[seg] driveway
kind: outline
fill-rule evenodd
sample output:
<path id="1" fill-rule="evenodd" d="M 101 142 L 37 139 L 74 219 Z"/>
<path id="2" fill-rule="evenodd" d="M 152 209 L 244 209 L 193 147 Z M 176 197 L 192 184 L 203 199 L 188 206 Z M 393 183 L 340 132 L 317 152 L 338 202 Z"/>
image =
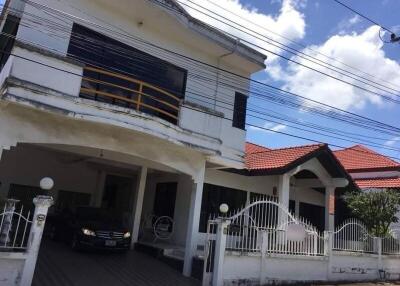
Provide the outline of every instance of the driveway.
<path id="1" fill-rule="evenodd" d="M 63 244 L 50 241 L 43 241 L 41 248 L 33 282 L 33 286 L 81 286 L 94 285 L 98 286 L 107 285 L 120 286 L 143 285 L 156 286 L 160 285 L 183 286 L 200 286 L 200 282 L 190 278 L 183 277 L 181 274 L 162 262 L 142 253 L 134 251 L 130 251 L 126 254 L 108 253 L 82 253 L 73 251 Z"/>

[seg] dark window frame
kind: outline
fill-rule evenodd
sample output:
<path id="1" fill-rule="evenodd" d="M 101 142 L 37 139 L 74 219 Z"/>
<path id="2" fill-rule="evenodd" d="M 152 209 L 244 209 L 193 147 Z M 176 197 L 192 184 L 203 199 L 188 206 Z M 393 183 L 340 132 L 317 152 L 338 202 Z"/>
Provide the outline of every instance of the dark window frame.
<path id="1" fill-rule="evenodd" d="M 242 208 L 245 204 L 247 200 L 247 191 L 238 189 L 235 189 L 223 186 L 212 184 L 205 183 L 203 186 L 203 192 L 201 208 L 201 213 L 199 227 L 199 232 L 204 233 L 206 232 L 208 219 L 211 214 L 218 214 L 220 204 L 227 203 L 230 209 L 237 209 Z M 226 197 L 232 195 L 233 197 L 228 198 Z"/>
<path id="2" fill-rule="evenodd" d="M 245 130 L 246 120 L 247 103 L 248 97 L 247 95 L 237 92 L 235 94 L 234 109 L 233 111 L 232 126 L 240 129 Z"/>
<path id="3" fill-rule="evenodd" d="M 6 63 L 9 57 L 15 42 L 15 38 L 17 34 L 19 26 L 20 20 L 20 18 L 14 15 L 8 14 L 4 23 L 1 32 L 9 35 L 5 35 L 3 33 L 0 37 L 0 71 L 2 70 Z"/>

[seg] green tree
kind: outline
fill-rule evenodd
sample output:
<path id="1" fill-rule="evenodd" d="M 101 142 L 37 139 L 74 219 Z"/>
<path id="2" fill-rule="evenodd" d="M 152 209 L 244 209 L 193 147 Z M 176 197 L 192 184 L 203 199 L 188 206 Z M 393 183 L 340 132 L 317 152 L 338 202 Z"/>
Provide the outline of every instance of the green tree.
<path id="1" fill-rule="evenodd" d="M 365 223 L 368 228 L 372 233 L 374 235 L 378 237 L 384 237 L 389 235 L 389 230 L 390 224 L 398 221 L 396 215 L 399 210 L 400 204 L 400 190 L 387 189 L 383 190 L 376 190 L 372 189 L 370 190 L 364 190 L 361 192 L 353 192 L 345 196 L 345 200 L 353 215 L 354 215 Z"/>

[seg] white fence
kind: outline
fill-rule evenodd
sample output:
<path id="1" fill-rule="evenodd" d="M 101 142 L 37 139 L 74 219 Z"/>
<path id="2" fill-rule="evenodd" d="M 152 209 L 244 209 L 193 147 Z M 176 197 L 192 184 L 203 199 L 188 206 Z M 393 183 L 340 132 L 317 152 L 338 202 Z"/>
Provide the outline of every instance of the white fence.
<path id="1" fill-rule="evenodd" d="M 252 203 L 243 209 L 235 212 L 231 216 L 226 219 L 230 221 L 227 232 L 226 250 L 230 251 L 249 252 L 262 252 L 267 254 L 278 253 L 276 254 L 309 255 L 322 255 L 324 250 L 324 238 L 322 234 L 306 220 L 302 218 L 296 218 L 288 212 L 287 208 L 283 207 L 274 200 L 261 200 Z M 296 241 L 292 241 L 287 237 L 288 229 L 293 228 L 294 224 L 300 226 L 304 231 L 304 238 Z"/>
<path id="2" fill-rule="evenodd" d="M 17 211 L 16 206 L 17 201 L 13 200 L 8 200 L 0 214 L 0 286 L 16 285 L 27 286 L 31 285 L 34 272 L 48 209 L 53 203 L 53 198 L 44 196 L 37 196 L 33 201 L 35 208 L 33 215 L 29 211 L 25 213 L 22 205 Z"/>
<path id="3" fill-rule="evenodd" d="M 279 259 L 285 259 L 289 266 L 294 268 L 292 273 L 299 273 L 298 278 L 295 274 L 293 279 L 300 279 L 321 280 L 347 280 L 357 275 L 358 279 L 379 279 L 379 273 L 385 273 L 385 267 L 382 263 L 382 255 L 388 256 L 387 260 L 400 262 L 400 239 L 394 236 L 385 238 L 377 238 L 371 235 L 365 225 L 356 219 L 347 220 L 331 232 L 326 231 L 322 233 L 305 219 L 296 217 L 288 211 L 287 207 L 283 206 L 274 200 L 262 200 L 253 202 L 241 210 L 235 211 L 224 217 L 212 216 L 208 222 L 203 279 L 203 285 L 223 285 L 225 276 L 232 280 L 232 276 L 237 280 L 248 279 L 244 276 L 260 271 L 260 277 L 259 284 L 268 283 L 269 278 L 264 275 L 273 268 L 263 269 L 265 264 L 274 265 L 281 269 Z M 364 269 L 359 256 L 355 256 L 350 253 L 358 253 L 364 255 L 374 255 L 369 257 L 375 270 L 368 267 Z M 314 265 L 315 269 L 323 267 L 329 268 L 322 275 L 319 271 L 315 277 L 307 276 L 308 271 L 313 271 L 306 265 Z M 246 270 L 239 276 L 239 272 L 229 271 L 233 264 L 234 268 L 243 266 Z M 269 274 L 274 275 L 279 274 L 281 270 L 275 270 L 279 272 Z M 301 259 L 312 259 L 303 263 Z M 337 262 L 339 266 L 332 266 Z M 261 255 L 261 260 L 256 257 Z M 322 259 L 320 264 L 317 259 Z M 299 261 L 296 257 L 302 257 Z M 341 267 L 342 263 L 347 267 Z M 262 264 L 257 266 L 257 262 Z"/>
<path id="4" fill-rule="evenodd" d="M 2 211 L 0 214 L 0 251 L 22 251 L 26 249 L 28 237 L 32 221 L 31 214 L 29 210 L 24 217 L 24 206 L 20 207 L 19 212 L 15 208 L 15 202 L 11 201 L 6 202 Z"/>
<path id="5" fill-rule="evenodd" d="M 369 232 L 365 225 L 361 222 L 355 219 L 348 219 L 334 231 L 334 241 L 333 248 L 334 250 L 343 251 L 357 252 L 372 253 L 377 252 L 376 240 Z"/>

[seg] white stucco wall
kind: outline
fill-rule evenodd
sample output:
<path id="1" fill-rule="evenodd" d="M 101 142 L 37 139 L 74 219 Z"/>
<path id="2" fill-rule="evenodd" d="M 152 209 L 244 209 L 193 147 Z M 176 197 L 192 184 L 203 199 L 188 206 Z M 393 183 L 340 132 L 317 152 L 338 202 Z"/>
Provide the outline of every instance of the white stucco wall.
<path id="1" fill-rule="evenodd" d="M 55 185 L 51 193 L 57 200 L 57 194 L 59 190 L 93 194 L 99 191 L 104 187 L 96 185 L 99 178 L 99 171 L 93 168 L 88 167 L 87 162 L 73 162 L 78 157 L 64 155 L 38 148 L 25 146 L 25 147 L 19 146 L 8 151 L 4 151 L 0 163 L 0 180 L 2 184 L 0 188 L 0 195 L 6 198 L 10 184 L 15 184 L 38 187 L 40 179 L 46 176 L 53 178 Z"/>
<path id="2" fill-rule="evenodd" d="M 285 255 L 274 255 L 263 257 L 257 254 L 248 256 L 229 253 L 225 254 L 224 263 L 224 285 L 237 285 L 241 283 L 247 285 L 286 284 L 289 283 L 295 284 L 300 282 L 348 281 L 372 281 L 379 280 L 379 267 L 378 255 L 362 254 L 342 253 L 334 252 L 332 256 L 318 257 L 295 256 Z M 387 273 L 386 278 L 392 280 L 400 279 L 400 260 L 398 256 L 382 256 L 382 269 Z"/>
<path id="3" fill-rule="evenodd" d="M 20 281 L 25 260 L 21 254 L 17 253 L 0 253 L 0 286 L 12 286 L 19 285 L 19 281 Z"/>
<path id="4" fill-rule="evenodd" d="M 121 0 L 111 2 L 103 1 L 83 1 L 70 0 L 66 2 L 61 2 L 53 0 L 38 0 L 39 4 L 59 10 L 74 16 L 74 21 L 87 26 L 90 25 L 79 19 L 86 19 L 93 23 L 113 30 L 119 29 L 120 33 L 109 32 L 96 28 L 100 31 L 143 51 L 163 59 L 188 70 L 187 90 L 185 100 L 222 112 L 226 120 L 210 115 L 204 116 L 184 107 L 181 112 L 179 125 L 183 128 L 192 132 L 203 134 L 221 141 L 221 147 L 217 150 L 222 154 L 211 159 L 220 164 L 240 164 L 244 149 L 245 137 L 245 131 L 232 127 L 232 110 L 234 102 L 235 89 L 219 84 L 217 71 L 207 70 L 207 79 L 198 80 L 199 64 L 184 60 L 178 56 L 152 47 L 140 41 L 146 41 L 213 66 L 217 66 L 248 78 L 255 67 L 243 58 L 239 61 L 235 58 L 227 57 L 219 58 L 229 51 L 203 36 L 190 30 L 168 13 L 164 12 L 153 4 L 140 0 L 131 1 Z M 22 17 L 17 36 L 18 39 L 52 51 L 64 56 L 67 52 L 69 41 L 69 32 L 72 28 L 73 21 L 65 16 L 58 19 L 43 11 L 28 4 L 23 5 L 25 12 Z M 49 71 L 43 71 L 44 67 L 38 67 L 30 78 L 33 82 L 62 91 L 66 94 L 76 95 L 81 85 L 72 84 L 76 79 L 68 79 L 74 75 L 68 75 L 61 81 L 56 78 L 61 71 L 52 70 L 49 77 Z M 44 19 L 48 19 L 62 25 L 62 31 L 52 31 L 52 33 L 43 33 L 49 29 L 43 26 L 40 22 L 30 26 L 32 14 Z M 31 64 L 21 61 L 27 68 L 19 72 L 21 76 L 32 71 Z M 243 79 L 237 82 L 241 85 L 240 89 L 248 90 L 249 81 Z M 142 40 L 135 40 L 131 37 L 122 36 L 127 33 Z M 74 73 L 80 74 L 81 70 L 72 67 Z M 65 65 L 62 69 L 72 69 Z M 45 60 L 46 65 L 50 60 Z"/>

